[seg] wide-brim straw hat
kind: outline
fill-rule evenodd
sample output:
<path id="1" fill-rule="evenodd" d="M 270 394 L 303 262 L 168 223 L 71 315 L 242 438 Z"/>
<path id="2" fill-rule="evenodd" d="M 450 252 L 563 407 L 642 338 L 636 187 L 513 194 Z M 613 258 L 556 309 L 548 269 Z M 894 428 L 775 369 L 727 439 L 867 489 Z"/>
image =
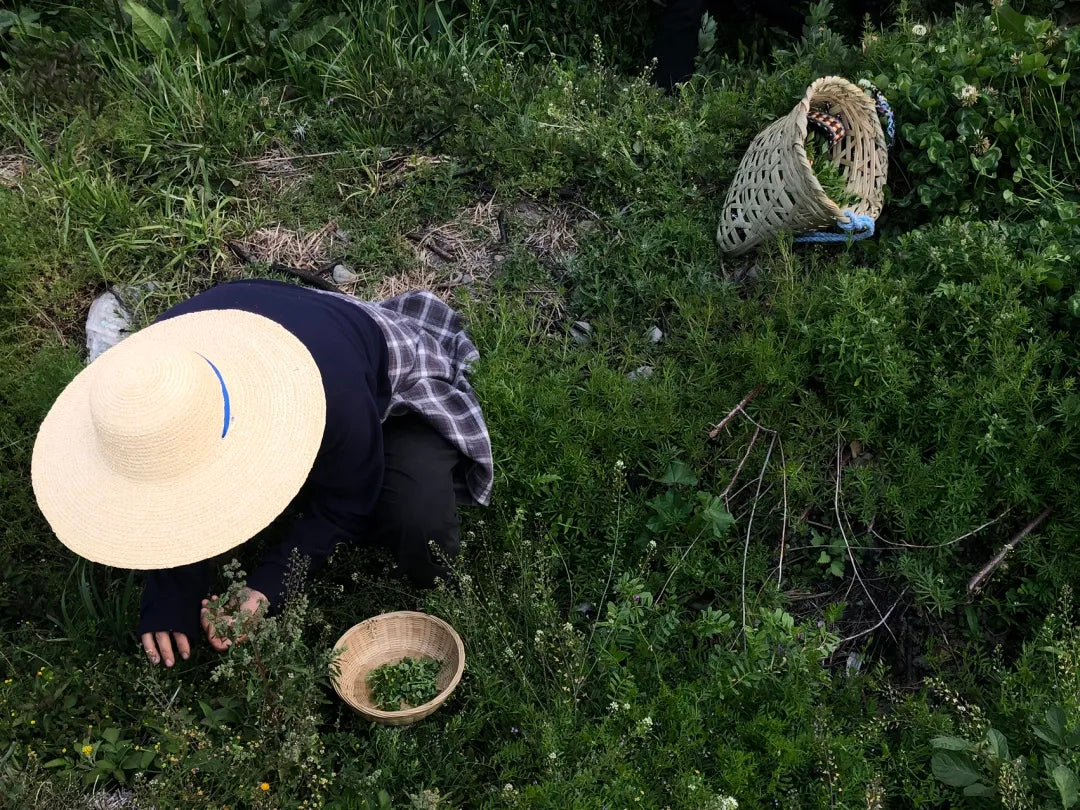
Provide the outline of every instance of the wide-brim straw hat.
<path id="1" fill-rule="evenodd" d="M 99 563 L 130 569 L 172 568 L 213 557 L 250 539 L 282 512 L 304 484 L 321 444 L 325 423 L 325 394 L 318 366 L 302 342 L 282 326 L 262 316 L 239 310 L 215 310 L 191 313 L 160 321 L 126 338 L 77 375 L 57 399 L 40 427 L 32 457 L 32 484 L 40 508 L 58 538 L 76 554 Z"/>

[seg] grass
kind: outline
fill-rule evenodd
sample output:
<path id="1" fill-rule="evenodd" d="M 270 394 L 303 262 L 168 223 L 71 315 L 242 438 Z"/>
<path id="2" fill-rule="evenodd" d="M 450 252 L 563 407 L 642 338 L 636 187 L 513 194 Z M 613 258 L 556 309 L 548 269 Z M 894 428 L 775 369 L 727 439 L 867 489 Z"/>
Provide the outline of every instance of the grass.
<path id="1" fill-rule="evenodd" d="M 953 78 L 982 28 L 964 12 L 936 23 L 944 54 L 909 33 L 917 10 L 907 7 L 865 48 L 821 25 L 761 65 L 717 62 L 673 97 L 656 92 L 632 65 L 648 34 L 643 2 L 618 19 L 602 4 L 388 5 L 356 1 L 336 34 L 300 51 L 283 42 L 256 74 L 239 57 L 176 47 L 153 52 L 104 5 L 98 18 L 67 10 L 1 36 L 8 67 L 0 79 L 0 619 L 0 804 L 13 807 L 91 807 L 95 796 L 137 807 L 731 807 L 1069 806 L 1065 771 L 1080 774 L 1078 654 L 1069 586 L 1076 580 L 1077 428 L 1077 195 L 1057 182 L 1034 204 L 1009 207 L 1061 171 L 1033 140 L 1025 162 L 990 175 L 970 148 L 926 164 L 935 138 L 921 129 L 897 148 L 878 239 L 848 247 L 798 248 L 782 235 L 748 259 L 720 258 L 713 240 L 719 203 L 753 133 L 786 111 L 828 64 L 886 88 L 902 123 L 926 119 L 928 99 L 954 99 Z M 403 583 L 383 556 L 344 548 L 313 589 L 224 657 L 201 648 L 173 671 L 151 669 L 134 639 L 139 577 L 78 562 L 54 539 L 34 506 L 28 467 L 37 424 L 82 363 L 83 322 L 91 299 L 108 285 L 140 286 L 139 323 L 214 282 L 279 274 L 272 262 L 317 272 L 338 261 L 356 272 L 355 295 L 371 298 L 423 283 L 455 303 L 482 355 L 473 379 L 492 433 L 497 479 L 493 507 L 466 511 L 456 585 L 421 594 Z M 448 619 L 464 638 L 469 663 L 462 684 L 434 717 L 404 730 L 367 725 L 334 698 L 326 679 L 330 645 L 348 625 L 381 611 L 421 608 Z M 999 133 L 1068 146 L 1075 80 L 1059 88 L 1033 72 L 1011 78 L 1039 100 Z M 975 592 L 967 583 L 1021 528 L 1049 506 L 1051 514 Z M 1066 59 L 1034 16 L 1016 48 Z M 910 48 L 925 48 L 913 79 L 891 86 L 876 74 L 911 61 Z M 961 133 L 982 109 L 955 106 L 939 116 Z M 228 243 L 247 244 L 252 262 L 240 264 Z M 993 795 L 963 796 L 964 781 Z"/>

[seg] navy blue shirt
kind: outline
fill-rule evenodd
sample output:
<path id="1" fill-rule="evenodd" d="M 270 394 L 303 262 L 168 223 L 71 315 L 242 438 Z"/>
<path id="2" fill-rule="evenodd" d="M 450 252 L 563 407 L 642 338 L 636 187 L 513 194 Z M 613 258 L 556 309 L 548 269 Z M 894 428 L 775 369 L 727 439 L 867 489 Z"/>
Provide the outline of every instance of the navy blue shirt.
<path id="1" fill-rule="evenodd" d="M 305 345 L 321 372 L 326 404 L 326 417 L 323 438 L 309 477 L 294 503 L 300 514 L 294 521 L 284 541 L 268 551 L 247 584 L 268 596 L 272 610 L 284 600 L 285 579 L 293 550 L 310 559 L 310 572 L 321 566 L 339 543 L 356 541 L 364 534 L 380 493 L 384 470 L 381 419 L 389 406 L 388 349 L 380 328 L 359 307 L 339 298 L 288 284 L 263 279 L 228 283 L 210 289 L 168 310 L 159 320 L 206 310 L 237 309 L 259 314 L 282 325 Z M 190 565 L 148 572 L 138 633 L 165 631 L 184 632 L 192 641 L 199 632 L 200 601 L 208 592 L 213 571 L 209 560 Z M 258 470 L 250 472 L 252 490 L 258 487 Z"/>

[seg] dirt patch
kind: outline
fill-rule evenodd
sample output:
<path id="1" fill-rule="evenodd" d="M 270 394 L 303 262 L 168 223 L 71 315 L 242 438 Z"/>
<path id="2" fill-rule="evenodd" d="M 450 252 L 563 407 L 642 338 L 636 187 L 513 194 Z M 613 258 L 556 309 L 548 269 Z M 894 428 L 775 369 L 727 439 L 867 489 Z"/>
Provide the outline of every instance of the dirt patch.
<path id="1" fill-rule="evenodd" d="M 550 268 L 563 266 L 578 251 L 578 236 L 595 229 L 595 221 L 578 209 L 565 206 L 548 207 L 530 199 L 517 201 L 512 208 L 512 213 L 525 231 L 523 243 L 537 258 L 541 263 Z"/>
<path id="2" fill-rule="evenodd" d="M 420 268 L 419 276 L 433 275 L 448 281 L 448 276 L 464 284 L 487 283 L 509 255 L 509 245 L 504 238 L 505 225 L 499 225 L 505 216 L 493 197 L 489 200 L 463 209 L 452 219 L 447 222 L 426 226 L 406 234 L 405 238 L 412 249 Z M 409 270 L 403 276 L 414 275 L 414 271 Z"/>
<path id="3" fill-rule="evenodd" d="M 519 200 L 508 206 L 502 205 L 494 197 L 463 209 L 451 220 L 424 226 L 406 234 L 405 238 L 416 258 L 417 266 L 399 274 L 385 278 L 376 297 L 418 289 L 428 290 L 448 300 L 456 288 L 465 286 L 480 290 L 487 286 L 510 256 L 514 242 L 518 241 L 546 267 L 561 270 L 577 251 L 579 236 L 596 226 L 594 220 L 577 209 L 567 206 L 549 207 L 530 199 Z M 543 300 L 545 309 L 555 317 L 564 310 L 559 294 L 553 290 L 537 290 L 536 295 Z"/>
<path id="4" fill-rule="evenodd" d="M 596 226 L 595 220 L 572 206 L 549 207 L 525 198 L 505 207 L 493 197 L 463 208 L 448 221 L 425 225 L 402 235 L 415 260 L 401 271 L 373 282 L 369 274 L 336 288 L 381 300 L 416 290 L 430 291 L 448 303 L 459 288 L 467 287 L 475 292 L 486 289 L 510 256 L 515 243 L 524 247 L 557 277 L 576 252 L 580 236 Z M 299 277 L 303 282 L 326 287 L 342 251 L 334 248 L 348 242 L 348 236 L 332 220 L 316 230 L 291 229 L 279 224 L 262 228 L 228 245 L 242 263 L 263 262 L 276 269 Z M 560 292 L 553 289 L 538 289 L 530 292 L 553 323 L 566 315 Z M 426 166 L 439 157 L 411 156 L 400 161 L 375 183 L 381 187 L 412 170 L 422 157 Z M 370 292 L 361 292 L 359 288 L 366 283 Z"/>
<path id="5" fill-rule="evenodd" d="M 30 160 L 24 155 L 16 153 L 5 153 L 0 155 L 0 187 L 14 190 L 21 188 L 20 180 L 29 171 L 31 164 Z"/>

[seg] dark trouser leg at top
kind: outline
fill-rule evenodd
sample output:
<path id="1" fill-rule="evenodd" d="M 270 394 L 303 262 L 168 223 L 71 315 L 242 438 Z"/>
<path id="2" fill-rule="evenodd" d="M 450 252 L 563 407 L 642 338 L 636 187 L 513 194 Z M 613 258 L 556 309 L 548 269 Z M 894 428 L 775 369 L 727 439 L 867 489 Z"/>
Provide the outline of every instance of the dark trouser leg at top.
<path id="1" fill-rule="evenodd" d="M 385 472 L 383 487 L 372 522 L 376 540 L 392 550 L 402 572 L 417 585 L 430 588 L 437 578 L 447 578 L 450 573 L 444 562 L 454 560 L 460 548 L 460 527 L 453 484 L 453 472 L 460 459 L 458 451 L 417 414 L 390 417 L 383 425 Z"/>

